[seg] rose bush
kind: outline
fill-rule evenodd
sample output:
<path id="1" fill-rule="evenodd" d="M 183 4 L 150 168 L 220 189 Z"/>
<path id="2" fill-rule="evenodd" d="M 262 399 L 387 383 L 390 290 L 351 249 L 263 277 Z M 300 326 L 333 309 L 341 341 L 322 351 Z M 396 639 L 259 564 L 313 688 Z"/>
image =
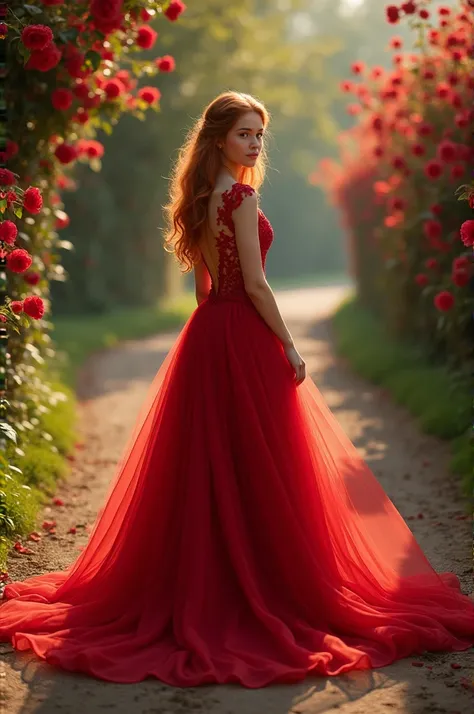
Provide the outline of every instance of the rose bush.
<path id="1" fill-rule="evenodd" d="M 474 308 L 472 250 L 474 242 L 474 197 L 472 128 L 474 124 L 474 11 L 471 0 L 460 0 L 455 8 L 433 5 L 430 0 L 419 0 L 385 7 L 387 21 L 394 25 L 404 21 L 409 22 L 415 37 L 413 48 L 403 50 L 399 36 L 393 37 L 389 49 L 393 51 L 393 69 L 369 68 L 356 61 L 351 72 L 361 81 L 345 80 L 341 85 L 342 92 L 355 94 L 357 100 L 348 107 L 349 113 L 358 117 L 358 123 L 341 137 L 342 153 L 340 162 L 325 159 L 311 178 L 328 190 L 333 201 L 341 210 L 348 237 L 352 268 L 361 299 L 389 325 L 395 334 L 413 338 L 450 366 L 471 371 L 474 361 L 471 321 Z"/>
<path id="2" fill-rule="evenodd" d="M 136 89 L 138 79 L 172 71 L 175 61 L 169 56 L 161 67 L 158 61 L 140 59 L 143 47 L 159 46 L 158 34 L 146 23 L 159 17 L 166 32 L 187 7 L 181 0 L 33 0 L 28 3 L 13 0 L 0 6 L 0 42 L 4 42 L 8 60 L 5 91 L 7 113 L 6 136 L 0 143 L 0 441 L 0 471 L 7 472 L 6 453 L 24 455 L 24 438 L 59 397 L 42 378 L 41 366 L 54 357 L 50 333 L 50 281 L 66 281 L 67 277 L 61 263 L 61 251 L 74 248 L 69 241 L 62 241 L 57 231 L 69 224 L 60 193 L 76 187 L 72 173 L 78 162 L 89 164 L 93 170 L 99 170 L 103 147 L 95 137 L 100 130 L 110 134 L 124 112 L 143 120 L 146 111 L 159 111 L 160 91 L 153 86 Z M 14 526 L 0 497 L 0 535 Z M 42 432 L 44 443 L 58 452 L 48 433 Z"/>

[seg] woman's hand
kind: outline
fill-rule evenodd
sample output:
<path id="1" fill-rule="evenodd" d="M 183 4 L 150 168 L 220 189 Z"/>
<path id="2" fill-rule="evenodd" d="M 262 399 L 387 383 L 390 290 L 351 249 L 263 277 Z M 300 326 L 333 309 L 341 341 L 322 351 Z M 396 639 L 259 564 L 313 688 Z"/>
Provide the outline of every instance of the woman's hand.
<path id="1" fill-rule="evenodd" d="M 306 366 L 305 362 L 301 356 L 298 352 L 293 344 L 291 345 L 284 345 L 285 354 L 289 362 L 295 371 L 295 375 L 296 385 L 297 386 L 305 379 L 306 373 Z"/>

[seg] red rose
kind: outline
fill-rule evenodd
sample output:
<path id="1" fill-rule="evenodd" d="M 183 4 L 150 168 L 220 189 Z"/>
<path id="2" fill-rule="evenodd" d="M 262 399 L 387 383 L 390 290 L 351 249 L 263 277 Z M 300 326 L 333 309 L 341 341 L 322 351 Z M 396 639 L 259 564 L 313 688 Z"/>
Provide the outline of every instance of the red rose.
<path id="1" fill-rule="evenodd" d="M 403 42 L 401 37 L 399 36 L 395 36 L 393 37 L 392 37 L 389 44 L 392 49 L 400 49 L 402 46 Z"/>
<path id="2" fill-rule="evenodd" d="M 428 122 L 421 122 L 417 130 L 418 134 L 421 136 L 428 136 L 432 134 L 433 133 L 433 129 L 432 125 L 427 123 Z"/>
<path id="3" fill-rule="evenodd" d="M 14 313 L 17 314 L 21 313 L 23 310 L 23 301 L 12 301 L 10 305 L 11 308 Z"/>
<path id="4" fill-rule="evenodd" d="M 391 5 L 386 7 L 386 11 L 387 21 L 391 24 L 396 24 L 399 20 L 400 16 L 399 9 L 397 6 Z"/>
<path id="5" fill-rule="evenodd" d="M 18 232 L 17 226 L 11 220 L 6 220 L 0 223 L 0 240 L 10 245 L 14 245 Z"/>
<path id="6" fill-rule="evenodd" d="M 393 167 L 396 169 L 402 170 L 406 168 L 407 167 L 405 158 L 401 155 L 397 155 L 393 157 L 391 162 Z"/>
<path id="7" fill-rule="evenodd" d="M 18 273 L 23 273 L 31 266 L 32 262 L 32 257 L 26 250 L 18 248 L 9 253 L 7 257 L 7 267 L 12 271 Z"/>
<path id="8" fill-rule="evenodd" d="M 432 270 L 436 269 L 440 266 L 439 265 L 438 261 L 434 258 L 428 258 L 425 262 L 425 264 L 426 268 Z"/>
<path id="9" fill-rule="evenodd" d="M 456 160 L 457 156 L 457 145 L 453 142 L 449 140 L 444 140 L 438 145 L 437 150 L 437 156 L 439 160 L 448 163 Z"/>
<path id="10" fill-rule="evenodd" d="M 432 204 L 430 207 L 431 214 L 432 213 L 436 215 L 440 215 L 442 212 L 442 206 L 439 204 Z"/>
<path id="11" fill-rule="evenodd" d="M 138 98 L 144 100 L 147 104 L 151 105 L 155 103 L 160 99 L 161 95 L 160 91 L 154 87 L 147 86 L 140 89 L 137 94 Z"/>
<path id="12" fill-rule="evenodd" d="M 1 24 L 0 22 L 0 38 L 3 39 L 7 36 L 8 32 L 8 26 L 7 24 L 2 22 Z"/>
<path id="13" fill-rule="evenodd" d="M 380 116 L 376 116 L 372 118 L 372 127 L 374 131 L 378 132 L 382 131 L 384 125 L 383 124 L 383 120 Z"/>
<path id="14" fill-rule="evenodd" d="M 82 99 L 86 98 L 87 97 L 89 93 L 89 89 L 88 85 L 81 80 L 76 83 L 76 84 L 73 89 L 73 93 L 77 98 Z"/>
<path id="15" fill-rule="evenodd" d="M 14 174 L 10 170 L 2 168 L 0 168 L 0 185 L 3 186 L 11 185 L 16 183 L 16 179 Z"/>
<path id="16" fill-rule="evenodd" d="M 427 238 L 431 239 L 435 239 L 441 237 L 442 231 L 442 225 L 438 220 L 429 219 L 424 222 L 423 226 L 424 234 Z"/>
<path id="17" fill-rule="evenodd" d="M 166 55 L 158 58 L 154 61 L 157 67 L 161 72 L 172 72 L 175 68 L 175 62 L 174 58 L 170 55 Z"/>
<path id="18" fill-rule="evenodd" d="M 140 17 L 143 22 L 147 22 L 148 21 L 153 17 L 151 13 L 150 13 L 144 8 L 143 7 L 140 11 Z"/>
<path id="19" fill-rule="evenodd" d="M 75 121 L 81 124 L 86 124 L 89 120 L 90 117 L 87 111 L 86 112 L 83 108 L 79 108 L 75 115 L 73 117 L 73 121 Z"/>
<path id="20" fill-rule="evenodd" d="M 430 15 L 429 11 L 425 9 L 421 9 L 419 12 L 420 19 L 421 18 L 423 19 L 427 19 L 431 16 Z"/>
<path id="21" fill-rule="evenodd" d="M 54 43 L 51 43 L 42 50 L 34 50 L 31 54 L 24 67 L 29 70 L 31 69 L 46 72 L 57 66 L 61 59 L 61 52 Z"/>
<path id="22" fill-rule="evenodd" d="M 411 148 L 412 152 L 415 156 L 423 156 L 426 152 L 424 145 L 419 143 L 414 143 Z"/>
<path id="23" fill-rule="evenodd" d="M 24 281 L 33 286 L 37 285 L 41 278 L 40 274 L 37 272 L 29 272 L 24 275 Z"/>
<path id="24" fill-rule="evenodd" d="M 122 12 L 123 0 L 92 0 L 90 11 L 93 18 L 95 27 L 105 35 L 117 29 L 119 29 L 122 23 Z"/>
<path id="25" fill-rule="evenodd" d="M 23 300 L 23 308 L 25 313 L 31 317 L 35 319 L 40 319 L 43 317 L 45 310 L 43 301 L 40 297 L 36 296 L 29 296 Z"/>
<path id="26" fill-rule="evenodd" d="M 114 99 L 118 97 L 126 91 L 125 86 L 119 79 L 113 78 L 104 83 L 103 89 L 108 99 Z"/>
<path id="27" fill-rule="evenodd" d="M 447 83 L 443 82 L 439 82 L 436 87 L 435 91 L 437 96 L 442 99 L 445 99 L 449 97 L 451 93 L 451 89 L 449 85 Z"/>
<path id="28" fill-rule="evenodd" d="M 411 1 L 403 3 L 401 7 L 405 14 L 414 14 L 416 11 L 416 6 L 415 2 Z"/>
<path id="29" fill-rule="evenodd" d="M 104 147 L 99 141 L 82 139 L 77 142 L 78 152 L 83 155 L 86 155 L 90 158 L 101 158 L 104 153 Z"/>
<path id="30" fill-rule="evenodd" d="M 64 65 L 69 75 L 70 76 L 76 79 L 82 79 L 88 77 L 92 73 L 92 69 L 87 67 L 83 67 L 84 63 L 85 56 L 80 53 L 76 52 L 70 55 Z"/>
<path id="31" fill-rule="evenodd" d="M 41 193 L 39 189 L 35 187 L 29 187 L 25 192 L 23 198 L 23 206 L 29 213 L 36 214 L 40 212 L 43 204 L 43 201 Z"/>
<path id="32" fill-rule="evenodd" d="M 448 291 L 440 291 L 434 298 L 434 304 L 437 309 L 441 311 L 449 311 L 454 305 L 454 298 L 452 294 Z"/>
<path id="33" fill-rule="evenodd" d="M 402 211 L 406 209 L 407 208 L 407 204 L 405 200 L 399 197 L 395 197 L 391 199 L 390 198 L 389 204 L 390 210 L 393 211 Z"/>
<path id="34" fill-rule="evenodd" d="M 52 104 L 55 109 L 59 111 L 66 111 L 71 107 L 74 97 L 73 93 L 69 89 L 65 88 L 59 88 L 52 91 L 51 98 Z"/>
<path id="35" fill-rule="evenodd" d="M 466 247 L 474 247 L 474 220 L 467 220 L 461 225 L 460 232 L 460 236 L 462 241 Z"/>
<path id="36" fill-rule="evenodd" d="M 466 170 L 466 166 L 463 164 L 457 163 L 459 164 L 455 164 L 451 167 L 450 174 L 452 180 L 456 180 L 462 178 L 465 174 Z"/>
<path id="37" fill-rule="evenodd" d="M 415 280 L 417 284 L 421 286 L 425 286 L 428 282 L 428 278 L 426 274 L 420 273 L 415 276 Z"/>
<path id="38" fill-rule="evenodd" d="M 77 152 L 74 146 L 65 142 L 63 142 L 57 146 L 54 153 L 56 157 L 61 163 L 66 164 L 70 163 L 77 158 Z"/>
<path id="39" fill-rule="evenodd" d="M 181 13 L 184 12 L 187 6 L 180 0 L 172 0 L 167 8 L 163 14 L 171 21 L 177 20 Z"/>
<path id="40" fill-rule="evenodd" d="M 461 256 L 454 259 L 453 260 L 452 267 L 453 271 L 459 270 L 462 269 L 469 268 L 471 262 L 468 257 L 464 256 Z"/>
<path id="41" fill-rule="evenodd" d="M 358 75 L 362 73 L 364 71 L 365 67 L 364 63 L 359 61 L 360 62 L 355 62 L 351 64 L 351 69 L 352 73 Z"/>
<path id="42" fill-rule="evenodd" d="M 465 269 L 459 269 L 454 271 L 451 277 L 454 284 L 459 287 L 463 287 L 469 283 L 470 277 L 469 272 Z"/>
<path id="43" fill-rule="evenodd" d="M 83 102 L 83 105 L 85 109 L 91 109 L 99 107 L 101 103 L 101 98 L 100 94 L 94 94 L 86 97 Z"/>
<path id="44" fill-rule="evenodd" d="M 158 35 L 158 34 L 154 29 L 147 25 L 143 25 L 138 28 L 137 35 L 136 39 L 137 45 L 143 49 L 150 49 L 154 44 Z"/>
<path id="45" fill-rule="evenodd" d="M 126 70 L 120 70 L 116 73 L 115 78 L 118 79 L 123 84 L 126 90 L 130 90 L 136 84 L 135 80 L 132 80 L 128 71 Z"/>
<path id="46" fill-rule="evenodd" d="M 21 34 L 21 39 L 25 47 L 30 50 L 44 50 L 53 40 L 53 33 L 50 27 L 43 25 L 29 25 L 24 28 Z"/>
<path id="47" fill-rule="evenodd" d="M 11 158 L 17 154 L 19 150 L 19 146 L 17 142 L 11 140 L 7 140 L 6 149 L 8 157 L 9 158 Z"/>
<path id="48" fill-rule="evenodd" d="M 94 20 L 106 21 L 107 22 L 112 20 L 122 14 L 122 10 L 123 0 L 92 0 L 90 10 Z"/>
<path id="49" fill-rule="evenodd" d="M 425 164 L 424 172 L 427 177 L 431 179 L 437 179 L 442 175 L 443 171 L 443 167 L 440 162 L 435 160 L 431 160 Z"/>

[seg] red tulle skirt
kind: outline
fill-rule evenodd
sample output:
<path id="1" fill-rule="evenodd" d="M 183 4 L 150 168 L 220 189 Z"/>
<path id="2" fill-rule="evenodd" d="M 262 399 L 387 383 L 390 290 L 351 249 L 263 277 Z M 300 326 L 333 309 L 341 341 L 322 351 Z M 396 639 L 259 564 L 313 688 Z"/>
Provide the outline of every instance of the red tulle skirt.
<path id="1" fill-rule="evenodd" d="M 474 601 L 461 593 L 459 581 L 453 573 L 435 573 L 410 530 L 329 409 L 309 375 L 298 388 L 280 342 L 245 295 L 229 300 L 212 295 L 191 314 L 152 382 L 86 546 L 68 570 L 48 573 L 6 585 L 0 608 L 0 641 L 11 641 L 16 650 L 31 650 L 52 665 L 115 682 L 138 682 L 149 676 L 178 687 L 235 682 L 250 688 L 302 680 L 308 675 L 335 675 L 350 670 L 382 667 L 397 659 L 427 651 L 462 651 L 474 645 Z"/>

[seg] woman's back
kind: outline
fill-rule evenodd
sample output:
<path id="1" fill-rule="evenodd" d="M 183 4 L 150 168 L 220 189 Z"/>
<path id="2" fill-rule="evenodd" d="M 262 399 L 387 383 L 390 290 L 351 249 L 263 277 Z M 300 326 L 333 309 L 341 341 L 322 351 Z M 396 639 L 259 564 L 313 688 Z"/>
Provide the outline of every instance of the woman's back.
<path id="1" fill-rule="evenodd" d="M 245 290 L 233 218 L 233 213 L 242 203 L 245 197 L 257 193 L 250 185 L 237 182 L 225 190 L 217 189 L 212 193 L 209 199 L 207 229 L 201 238 L 199 245 L 203 259 L 210 274 L 214 293 L 221 296 L 235 294 Z M 267 253 L 273 240 L 273 231 L 270 223 L 262 211 L 258 208 L 258 234 L 262 267 L 265 268 L 265 262 Z"/>

